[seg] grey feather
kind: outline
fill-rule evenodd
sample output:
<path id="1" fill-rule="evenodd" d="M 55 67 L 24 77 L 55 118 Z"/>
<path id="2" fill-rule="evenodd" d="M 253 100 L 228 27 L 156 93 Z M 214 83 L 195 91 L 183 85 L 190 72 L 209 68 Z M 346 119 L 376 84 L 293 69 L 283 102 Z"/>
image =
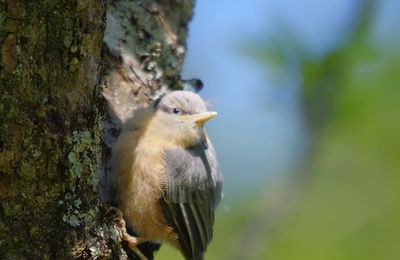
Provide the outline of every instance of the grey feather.
<path id="1" fill-rule="evenodd" d="M 162 110 L 166 112 L 169 112 L 171 108 L 178 107 L 182 110 L 183 113 L 188 114 L 194 114 L 208 111 L 206 105 L 199 95 L 192 92 L 186 91 L 174 91 L 163 97 L 157 105 L 157 108 Z"/>
<path id="2" fill-rule="evenodd" d="M 208 245 L 212 237 L 212 230 L 214 222 L 214 212 L 221 199 L 222 185 L 222 180 L 214 149 L 207 137 L 204 142 L 188 149 L 175 149 L 165 151 L 166 171 L 167 176 L 166 191 L 164 196 L 160 201 L 166 220 L 175 230 L 178 234 L 178 240 L 184 254 L 187 259 L 202 259 Z"/>

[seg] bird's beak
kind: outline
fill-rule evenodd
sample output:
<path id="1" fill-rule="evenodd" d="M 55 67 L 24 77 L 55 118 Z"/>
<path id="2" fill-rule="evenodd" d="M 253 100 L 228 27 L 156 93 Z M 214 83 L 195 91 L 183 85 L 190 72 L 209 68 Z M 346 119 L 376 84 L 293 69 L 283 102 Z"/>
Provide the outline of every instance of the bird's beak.
<path id="1" fill-rule="evenodd" d="M 197 124 L 199 125 L 203 125 L 208 121 L 217 115 L 217 113 L 215 112 L 204 112 L 202 113 L 190 116 L 192 121 Z"/>

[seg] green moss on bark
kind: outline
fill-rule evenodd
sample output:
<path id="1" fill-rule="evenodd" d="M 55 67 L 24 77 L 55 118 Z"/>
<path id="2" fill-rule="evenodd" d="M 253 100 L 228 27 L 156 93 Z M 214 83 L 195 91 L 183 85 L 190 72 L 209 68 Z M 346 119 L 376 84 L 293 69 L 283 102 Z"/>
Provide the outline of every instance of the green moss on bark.
<path id="1" fill-rule="evenodd" d="M 118 241 L 118 232 L 113 224 L 112 216 L 104 216 L 104 209 L 97 197 L 96 191 L 100 161 L 110 154 L 102 150 L 103 106 L 100 96 L 105 69 L 103 63 L 103 33 L 105 29 L 105 0 L 62 0 L 58 1 L 44 0 L 0 0 L 0 255 L 2 259 L 55 259 L 112 257 L 123 259 L 127 258 Z M 193 1 L 145 1 L 138 3 L 134 1 L 111 1 L 108 7 L 110 13 L 131 17 L 122 23 L 124 37 L 116 40 L 127 45 L 133 55 L 154 86 L 138 84 L 140 92 L 147 93 L 149 88 L 160 89 L 161 85 L 174 89 L 182 87 L 177 84 L 185 51 L 187 26 L 192 14 Z M 145 94 L 138 102 L 149 101 Z M 150 256 L 156 248 L 150 246 L 148 250 Z"/>
<path id="2" fill-rule="evenodd" d="M 91 258 L 110 255 L 108 236 L 101 219 L 102 206 L 96 195 L 97 176 L 102 150 L 102 136 L 103 106 L 100 96 L 100 90 L 102 82 L 102 45 L 105 7 L 102 1 L 33 1 L 12 0 L 0 2 L 0 46 L 1 52 L 0 69 L 0 256 L 4 259 L 35 259 L 79 257 Z"/>

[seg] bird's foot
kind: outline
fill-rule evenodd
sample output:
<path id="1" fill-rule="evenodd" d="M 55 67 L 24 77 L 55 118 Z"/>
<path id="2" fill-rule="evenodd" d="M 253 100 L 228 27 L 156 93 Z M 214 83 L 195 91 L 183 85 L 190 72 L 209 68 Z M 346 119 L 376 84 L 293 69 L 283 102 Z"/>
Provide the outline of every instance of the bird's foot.
<path id="1" fill-rule="evenodd" d="M 148 241 L 146 238 L 142 237 L 138 237 L 132 236 L 127 232 L 126 223 L 123 217 L 122 213 L 119 209 L 112 207 L 108 210 L 112 210 L 116 212 L 116 216 L 115 220 L 118 228 L 119 228 L 121 240 L 126 241 L 128 245 L 128 246 L 133 252 L 137 254 L 138 257 L 142 260 L 148 260 L 146 256 L 143 255 L 143 254 L 137 247 L 138 244 Z"/>
<path id="2" fill-rule="evenodd" d="M 126 224 L 124 220 L 122 218 L 118 225 L 119 228 L 121 232 L 121 238 L 122 240 L 127 242 L 128 246 L 140 259 L 141 260 L 148 260 L 146 256 L 137 248 L 137 245 L 146 241 L 148 240 L 142 237 L 136 237 L 129 235 L 126 229 Z"/>

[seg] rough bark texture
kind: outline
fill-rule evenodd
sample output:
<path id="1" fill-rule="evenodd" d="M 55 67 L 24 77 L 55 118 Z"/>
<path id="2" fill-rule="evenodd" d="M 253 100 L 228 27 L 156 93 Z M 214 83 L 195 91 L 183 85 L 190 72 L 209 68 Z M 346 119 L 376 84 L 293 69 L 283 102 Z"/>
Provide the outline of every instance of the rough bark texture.
<path id="1" fill-rule="evenodd" d="M 118 242 L 118 232 L 105 211 L 104 205 L 97 197 L 98 189 L 104 202 L 112 203 L 112 195 L 107 184 L 109 149 L 118 134 L 120 125 L 137 106 L 147 103 L 157 95 L 171 88 L 179 88 L 179 74 L 185 50 L 187 26 L 192 14 L 193 3 L 189 1 L 110 1 L 107 6 L 106 1 L 64 0 L 55 1 L 45 0 L 0 0 L 0 259 L 46 259 L 80 257 L 85 258 L 109 257 L 122 258 L 128 257 Z M 109 114 L 105 113 L 102 92 L 109 105 Z M 103 145 L 103 124 L 106 120 L 105 145 Z M 147 248 L 150 256 L 155 248 L 148 244 Z M 109 66 L 103 66 L 105 59 Z"/>

